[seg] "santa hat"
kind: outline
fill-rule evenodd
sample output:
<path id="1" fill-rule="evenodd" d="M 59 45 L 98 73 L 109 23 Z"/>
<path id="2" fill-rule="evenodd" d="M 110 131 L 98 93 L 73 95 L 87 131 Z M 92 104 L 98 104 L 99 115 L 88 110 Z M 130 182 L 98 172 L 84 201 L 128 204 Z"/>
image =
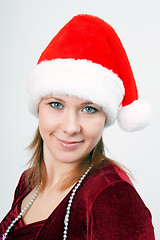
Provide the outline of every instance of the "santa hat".
<path id="1" fill-rule="evenodd" d="M 128 58 L 120 40 L 113 28 L 103 20 L 97 17 L 85 14 L 81 14 L 74 17 L 64 26 L 52 40 L 47 47 L 42 53 L 36 66 L 30 75 L 27 82 L 29 110 L 36 115 L 38 114 L 38 106 L 41 99 L 45 96 L 52 94 L 77 96 L 82 99 L 89 100 L 97 104 L 102 107 L 107 117 L 106 126 L 111 126 L 117 119 L 121 128 L 126 131 L 134 131 L 139 130 L 147 126 L 150 121 L 151 111 L 150 105 L 144 101 L 138 99 L 138 96 L 136 84 Z"/>

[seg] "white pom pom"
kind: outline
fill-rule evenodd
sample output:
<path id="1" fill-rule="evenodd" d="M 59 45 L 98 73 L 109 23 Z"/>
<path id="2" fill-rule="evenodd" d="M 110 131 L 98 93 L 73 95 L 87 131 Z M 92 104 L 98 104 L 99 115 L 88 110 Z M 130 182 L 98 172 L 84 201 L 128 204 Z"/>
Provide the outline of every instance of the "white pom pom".
<path id="1" fill-rule="evenodd" d="M 119 110 L 117 118 L 118 123 L 121 129 L 122 129 L 125 131 L 131 132 L 140 130 L 147 126 L 151 121 L 152 117 L 152 109 L 149 103 L 146 102 L 142 100 L 137 100 L 128 105 L 123 107 Z"/>

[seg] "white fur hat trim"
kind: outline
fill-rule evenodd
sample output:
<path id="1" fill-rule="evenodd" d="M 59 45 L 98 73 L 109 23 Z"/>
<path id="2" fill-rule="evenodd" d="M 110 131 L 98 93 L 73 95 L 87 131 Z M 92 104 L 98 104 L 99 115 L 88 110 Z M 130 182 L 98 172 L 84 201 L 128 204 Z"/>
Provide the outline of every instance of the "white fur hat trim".
<path id="1" fill-rule="evenodd" d="M 28 100 L 29 111 L 38 117 L 38 107 L 41 99 L 45 96 L 53 94 L 58 95 L 68 95 L 75 96 L 82 99 L 91 101 L 102 107 L 107 116 L 106 126 L 112 125 L 115 121 L 117 117 L 117 113 L 122 101 L 124 94 L 124 89 L 123 84 L 121 80 L 116 74 L 104 67 L 100 65 L 87 60 L 63 59 L 54 59 L 56 60 L 44 61 L 42 62 L 35 67 L 30 75 L 27 80 Z"/>

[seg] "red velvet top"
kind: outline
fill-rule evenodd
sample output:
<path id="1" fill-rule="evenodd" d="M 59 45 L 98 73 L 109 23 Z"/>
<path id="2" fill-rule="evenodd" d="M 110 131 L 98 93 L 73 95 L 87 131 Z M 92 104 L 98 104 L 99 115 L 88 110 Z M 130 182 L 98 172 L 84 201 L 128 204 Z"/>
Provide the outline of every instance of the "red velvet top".
<path id="1" fill-rule="evenodd" d="M 71 209 L 68 234 L 67 240 L 155 240 L 154 231 L 151 220 L 151 216 L 150 212 L 145 205 L 130 181 L 127 175 L 123 171 L 109 163 L 108 163 L 95 173 L 90 173 L 84 181 L 75 196 Z M 8 235 L 8 239 L 17 240 L 31 240 L 35 239 L 44 240 L 62 240 L 65 214 L 71 192 L 71 190 L 67 195 L 46 220 L 26 225 L 24 224 L 23 219 L 16 223 L 15 225 Z M 0 238 L 11 222 L 17 215 L 19 213 L 22 200 L 28 193 L 30 191 L 29 187 L 26 187 L 24 183 L 24 175 L 23 173 L 16 189 L 12 208 L 0 224 Z"/>

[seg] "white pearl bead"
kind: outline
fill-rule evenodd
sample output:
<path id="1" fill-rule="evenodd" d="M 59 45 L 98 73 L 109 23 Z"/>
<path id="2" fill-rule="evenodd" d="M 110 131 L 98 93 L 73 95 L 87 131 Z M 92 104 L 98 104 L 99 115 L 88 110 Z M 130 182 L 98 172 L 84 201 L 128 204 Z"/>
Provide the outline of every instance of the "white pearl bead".
<path id="1" fill-rule="evenodd" d="M 71 207 L 72 204 L 70 203 L 69 202 L 68 207 Z"/>
<path id="2" fill-rule="evenodd" d="M 70 214 L 66 214 L 65 219 L 66 221 L 68 219 L 69 215 Z"/>
<path id="3" fill-rule="evenodd" d="M 76 189 L 74 189 L 71 195 L 71 196 L 75 196 L 76 192 Z"/>

